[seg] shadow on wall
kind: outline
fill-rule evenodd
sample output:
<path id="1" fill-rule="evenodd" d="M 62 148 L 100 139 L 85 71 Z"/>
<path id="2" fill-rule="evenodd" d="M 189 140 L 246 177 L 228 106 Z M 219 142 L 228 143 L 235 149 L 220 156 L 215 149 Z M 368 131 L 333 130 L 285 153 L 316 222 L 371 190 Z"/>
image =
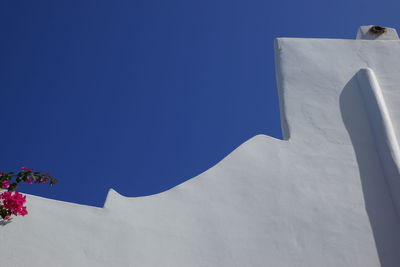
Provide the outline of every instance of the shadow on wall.
<path id="1" fill-rule="evenodd" d="M 10 223 L 13 221 L 3 220 L 5 219 L 0 219 L 0 226 L 5 226 Z"/>
<path id="2" fill-rule="evenodd" d="M 400 224 L 383 171 L 376 145 L 364 102 L 356 76 L 354 76 L 345 86 L 340 96 L 340 107 L 342 119 L 350 136 L 358 164 L 361 181 L 366 209 L 374 236 L 377 250 L 382 267 L 396 267 L 400 266 L 400 255 L 399 251 L 400 245 Z"/>

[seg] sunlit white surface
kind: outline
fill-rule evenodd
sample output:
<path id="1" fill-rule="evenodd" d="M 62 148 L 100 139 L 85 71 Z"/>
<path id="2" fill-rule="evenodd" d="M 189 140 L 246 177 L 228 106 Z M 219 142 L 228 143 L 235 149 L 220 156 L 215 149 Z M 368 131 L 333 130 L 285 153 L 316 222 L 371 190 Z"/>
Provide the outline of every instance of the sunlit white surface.
<path id="1" fill-rule="evenodd" d="M 206 266 L 339 267 L 400 266 L 400 220 L 396 210 L 397 198 L 392 194 L 400 189 L 394 187 L 399 179 L 398 173 L 384 171 L 394 167 L 395 162 L 388 162 L 380 148 L 388 137 L 375 134 L 382 130 L 382 117 L 374 116 L 374 108 L 379 114 L 379 107 L 372 107 L 362 90 L 377 88 L 369 79 L 373 74 L 378 84 L 392 128 L 390 137 L 397 142 L 400 134 L 400 40 L 350 40 L 278 38 L 275 43 L 277 77 L 281 106 L 282 127 L 285 140 L 279 140 L 263 135 L 258 135 L 241 145 L 213 168 L 168 191 L 147 197 L 127 198 L 110 189 L 103 208 L 90 207 L 28 195 L 29 215 L 23 218 L 15 218 L 12 223 L 1 227 L 1 266 L 172 266 Z M 365 73 L 365 69 L 374 74 Z"/>

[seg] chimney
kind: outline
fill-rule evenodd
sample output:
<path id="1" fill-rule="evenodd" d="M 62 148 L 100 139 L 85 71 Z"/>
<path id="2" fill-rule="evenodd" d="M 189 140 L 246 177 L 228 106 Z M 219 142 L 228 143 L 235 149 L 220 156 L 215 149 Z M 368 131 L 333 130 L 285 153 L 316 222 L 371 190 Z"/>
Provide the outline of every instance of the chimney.
<path id="1" fill-rule="evenodd" d="M 394 28 L 390 28 L 376 25 L 369 25 L 367 26 L 361 26 L 358 30 L 356 39 L 371 40 L 399 40 L 399 37 L 396 30 Z"/>

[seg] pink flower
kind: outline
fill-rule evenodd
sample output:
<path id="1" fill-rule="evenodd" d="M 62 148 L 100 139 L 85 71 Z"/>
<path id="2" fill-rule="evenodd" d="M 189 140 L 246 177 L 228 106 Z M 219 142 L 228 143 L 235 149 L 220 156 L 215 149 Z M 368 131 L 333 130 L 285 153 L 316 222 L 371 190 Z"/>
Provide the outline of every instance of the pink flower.
<path id="1" fill-rule="evenodd" d="M 6 180 L 1 182 L 1 187 L 4 189 L 6 189 L 10 187 L 9 181 Z"/>
<path id="2" fill-rule="evenodd" d="M 28 213 L 25 206 L 22 205 L 26 202 L 26 196 L 19 193 L 20 192 L 12 191 L 8 191 L 1 194 L 0 195 L 0 199 L 2 200 L 2 204 L 4 208 L 11 211 L 13 215 L 18 216 L 16 215 L 20 215 L 24 216 Z"/>
<path id="3" fill-rule="evenodd" d="M 26 182 L 30 184 L 34 183 L 33 182 L 33 179 L 32 178 L 28 178 Z"/>

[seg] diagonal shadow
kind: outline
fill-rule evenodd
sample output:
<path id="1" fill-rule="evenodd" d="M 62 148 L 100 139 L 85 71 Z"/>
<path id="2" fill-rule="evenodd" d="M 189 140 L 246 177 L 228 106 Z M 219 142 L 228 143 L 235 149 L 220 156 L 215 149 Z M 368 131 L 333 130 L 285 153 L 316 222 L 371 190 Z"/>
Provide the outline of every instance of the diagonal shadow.
<path id="1" fill-rule="evenodd" d="M 361 92 L 362 88 L 359 87 L 356 76 L 354 76 L 345 86 L 340 96 L 340 107 L 342 119 L 349 134 L 354 150 L 359 169 L 366 210 L 370 221 L 380 262 L 382 267 L 396 267 L 400 266 L 400 221 L 393 202 L 378 153 L 375 141 Z"/>

